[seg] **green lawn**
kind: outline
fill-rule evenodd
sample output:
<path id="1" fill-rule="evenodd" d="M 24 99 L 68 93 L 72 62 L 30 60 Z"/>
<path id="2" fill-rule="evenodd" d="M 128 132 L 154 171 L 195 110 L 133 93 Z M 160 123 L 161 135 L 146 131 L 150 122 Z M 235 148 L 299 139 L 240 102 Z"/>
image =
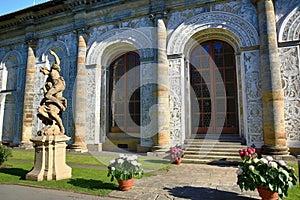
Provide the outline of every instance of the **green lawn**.
<path id="1" fill-rule="evenodd" d="M 60 189 L 67 190 L 75 191 L 84 192 L 91 194 L 100 195 L 105 195 L 113 190 L 118 189 L 117 182 L 110 182 L 110 180 L 107 176 L 107 170 L 101 170 L 85 168 L 81 168 L 73 167 L 72 170 L 72 178 L 63 180 L 55 181 L 42 181 L 40 182 L 24 180 L 25 176 L 30 170 L 34 166 L 30 163 L 10 162 L 6 162 L 5 165 L 9 168 L 0 168 L 0 183 L 10 183 L 17 184 L 34 185 Z"/>
<path id="2" fill-rule="evenodd" d="M 117 181 L 111 182 L 107 174 L 106 165 L 115 157 L 109 156 L 103 156 L 87 154 L 81 154 L 67 153 L 67 164 L 72 165 L 72 178 L 58 181 L 44 181 L 38 182 L 25 180 L 25 175 L 33 168 L 34 153 L 33 151 L 23 150 L 13 150 L 13 157 L 9 158 L 9 160 L 3 164 L 7 167 L 5 168 L 0 168 L 0 183 L 22 184 L 33 185 L 52 188 L 82 192 L 97 195 L 106 195 L 112 191 L 118 189 Z M 153 176 L 150 170 L 165 170 L 171 167 L 170 161 L 163 159 L 155 159 L 144 157 L 140 157 L 139 160 L 147 173 L 143 177 Z M 288 197 L 284 198 L 284 200 L 300 200 L 300 186 L 298 185 L 289 190 Z M 298 176 L 298 164 L 291 164 L 296 170 L 296 175 Z M 95 167 L 99 167 L 102 169 L 95 169 Z"/>
<path id="3" fill-rule="evenodd" d="M 108 164 L 114 157 L 110 156 L 97 156 L 86 153 L 85 154 L 71 153 L 67 153 L 66 158 L 67 164 L 72 165 L 72 178 L 58 181 L 44 181 L 38 182 L 25 180 L 25 176 L 33 167 L 34 155 L 34 151 L 30 150 L 25 150 L 13 149 L 13 157 L 10 157 L 8 161 L 4 163 L 5 168 L 0 168 L 0 184 L 6 183 L 17 184 L 34 185 L 43 187 L 54 188 L 65 190 L 81 192 L 97 195 L 106 195 L 112 191 L 118 189 L 117 181 L 111 182 L 109 177 L 107 177 L 107 171 L 106 167 Z M 155 174 L 151 174 L 151 170 L 167 169 L 171 166 L 169 160 L 157 159 L 150 159 L 145 157 L 138 160 L 143 164 L 143 166 L 146 172 L 143 177 L 153 176 Z"/>

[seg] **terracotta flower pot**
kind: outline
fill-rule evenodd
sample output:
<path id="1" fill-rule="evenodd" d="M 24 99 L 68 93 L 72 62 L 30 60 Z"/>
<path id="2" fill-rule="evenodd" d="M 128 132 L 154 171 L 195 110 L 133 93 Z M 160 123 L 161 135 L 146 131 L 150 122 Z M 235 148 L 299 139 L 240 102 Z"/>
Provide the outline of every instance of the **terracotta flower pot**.
<path id="1" fill-rule="evenodd" d="M 262 199 L 263 200 L 278 200 L 278 193 L 276 192 L 274 192 L 264 187 L 259 186 L 258 188 L 257 186 L 257 188 L 259 195 Z"/>
<path id="2" fill-rule="evenodd" d="M 134 179 L 132 178 L 128 180 L 118 180 L 120 190 L 125 191 L 132 189 L 132 186 L 134 182 Z"/>
<path id="3" fill-rule="evenodd" d="M 182 160 L 182 158 L 177 158 L 179 159 L 174 159 L 176 160 L 172 163 L 179 165 L 181 164 Z"/>

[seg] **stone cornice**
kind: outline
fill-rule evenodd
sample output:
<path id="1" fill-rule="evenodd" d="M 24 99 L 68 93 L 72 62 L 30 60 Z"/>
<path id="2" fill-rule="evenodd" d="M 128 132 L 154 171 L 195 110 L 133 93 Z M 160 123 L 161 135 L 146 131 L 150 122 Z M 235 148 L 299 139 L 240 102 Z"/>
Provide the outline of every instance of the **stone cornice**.
<path id="1" fill-rule="evenodd" d="M 124 3 L 125 0 L 53 0 L 47 2 L 30 7 L 15 12 L 0 16 L 0 29 L 8 28 L 19 25 L 27 26 L 29 24 L 35 24 L 39 21 L 44 19 L 49 20 L 51 16 L 57 15 L 61 13 L 72 12 L 77 12 L 83 10 L 92 10 L 98 8 L 116 4 Z"/>

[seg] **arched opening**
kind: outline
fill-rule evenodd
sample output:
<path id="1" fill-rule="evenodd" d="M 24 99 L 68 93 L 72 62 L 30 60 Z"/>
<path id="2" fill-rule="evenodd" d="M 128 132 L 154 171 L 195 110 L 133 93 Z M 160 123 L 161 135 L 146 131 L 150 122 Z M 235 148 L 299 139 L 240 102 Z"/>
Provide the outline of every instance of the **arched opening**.
<path id="1" fill-rule="evenodd" d="M 110 107 L 110 113 L 109 132 L 122 132 L 139 133 L 140 131 L 139 127 L 140 123 L 140 88 L 139 90 L 140 77 L 139 70 L 134 70 L 129 73 L 127 73 L 135 67 L 140 65 L 140 58 L 138 54 L 134 52 L 128 52 L 114 60 L 110 66 L 110 84 L 109 93 L 110 99 L 109 103 Z M 129 100 L 129 103 L 125 100 Z"/>
<path id="2" fill-rule="evenodd" d="M 202 43 L 194 47 L 190 55 L 191 62 L 190 63 L 190 84 L 195 92 L 196 100 L 191 102 L 192 131 L 198 133 L 207 133 L 209 127 L 215 133 L 220 131 L 223 133 L 238 133 L 239 128 L 238 119 L 237 92 L 236 66 L 234 49 L 227 43 L 219 40 L 210 40 Z M 213 103 L 217 104 L 225 102 L 226 113 L 221 113 L 214 109 Z M 223 85 L 224 85 L 226 95 L 222 97 L 216 95 L 217 90 Z M 217 123 L 218 118 L 223 116 L 225 116 L 225 120 L 223 126 Z M 220 73 L 222 80 L 217 79 L 216 73 Z M 193 109 L 198 105 L 199 109 Z"/>

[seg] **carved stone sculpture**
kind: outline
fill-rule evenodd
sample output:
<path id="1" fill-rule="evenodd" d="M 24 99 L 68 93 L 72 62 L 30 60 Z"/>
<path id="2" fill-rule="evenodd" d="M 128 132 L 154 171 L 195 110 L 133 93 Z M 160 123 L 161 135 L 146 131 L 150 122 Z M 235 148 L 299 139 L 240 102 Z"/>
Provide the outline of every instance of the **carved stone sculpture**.
<path id="1" fill-rule="evenodd" d="M 38 117 L 46 126 L 41 129 L 38 133 L 38 135 L 63 135 L 65 132 L 62 122 L 61 115 L 62 111 L 65 111 L 67 106 L 67 101 L 62 95 L 62 94 L 66 87 L 65 82 L 63 78 L 60 74 L 61 69 L 60 66 L 60 61 L 58 57 L 54 52 L 50 50 L 50 54 L 55 57 L 55 62 L 52 66 L 50 70 L 43 67 L 39 70 L 45 75 L 49 75 L 43 88 L 44 93 L 44 97 L 41 102 L 40 106 L 38 109 Z"/>
<path id="2" fill-rule="evenodd" d="M 50 50 L 50 54 L 54 56 L 55 61 L 50 70 L 42 67 L 40 71 L 45 75 L 48 75 L 46 82 L 43 88 L 44 96 L 38 109 L 38 118 L 42 121 L 45 126 L 40 130 L 38 131 L 37 135 L 29 140 L 33 142 L 35 150 L 35 159 L 34 168 L 26 175 L 25 179 L 34 181 L 53 180 L 58 180 L 71 178 L 72 169 L 66 163 L 66 142 L 71 138 L 65 135 L 64 136 L 65 130 L 62 123 L 61 115 L 62 111 L 65 111 L 67 106 L 67 101 L 62 95 L 63 92 L 66 86 L 63 78 L 60 74 L 60 61 L 58 57 L 54 52 Z"/>

